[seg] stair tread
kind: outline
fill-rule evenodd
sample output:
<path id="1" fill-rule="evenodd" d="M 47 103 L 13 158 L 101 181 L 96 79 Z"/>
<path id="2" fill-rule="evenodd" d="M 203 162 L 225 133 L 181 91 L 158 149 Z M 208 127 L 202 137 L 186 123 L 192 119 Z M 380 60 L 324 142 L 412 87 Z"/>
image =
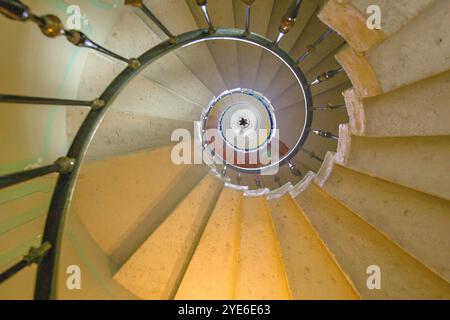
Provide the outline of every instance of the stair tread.
<path id="1" fill-rule="evenodd" d="M 218 95 L 227 88 L 213 58 L 205 43 L 199 43 L 174 52 L 178 57 L 201 81 L 214 95 Z M 171 32 L 175 35 L 198 29 L 198 27 L 187 2 L 185 1 L 165 1 L 163 7 L 160 0 L 147 0 L 147 4 L 152 11 Z M 151 24 L 148 26 L 156 33 L 161 33 L 158 28 Z"/>
<path id="2" fill-rule="evenodd" d="M 237 271 L 237 264 L 239 249 L 239 236 L 240 230 L 242 193 L 228 189 L 224 189 L 216 205 L 206 228 L 177 293 L 176 298 L 182 300 L 201 299 L 227 300 L 234 299 Z"/>
<path id="3" fill-rule="evenodd" d="M 273 200 L 269 202 L 277 236 L 281 251 L 289 283 L 294 299 L 358 299 L 358 296 L 350 284 L 332 258 L 304 216 L 304 214 L 301 210 L 288 195 L 278 200 Z"/>
<path id="4" fill-rule="evenodd" d="M 313 183 L 303 193 L 298 196 L 296 200 L 305 213 L 309 220 L 334 256 L 336 260 L 352 281 L 360 296 L 365 299 L 448 299 L 450 295 L 450 284 L 445 281 L 408 254 L 379 232 L 337 201 L 329 196 L 319 187 Z M 368 289 L 367 282 L 370 276 L 366 272 L 370 266 L 379 266 L 381 273 L 381 289 Z"/>
<path id="5" fill-rule="evenodd" d="M 176 143 L 171 140 L 172 133 L 177 129 L 183 128 L 192 132 L 193 130 L 193 125 L 191 121 L 186 121 L 167 119 L 144 114 L 140 114 L 124 111 L 110 110 L 105 116 L 90 145 L 85 158 L 88 161 L 104 159 L 113 156 L 121 156 L 140 151 L 159 148 Z M 66 118 L 67 136 L 69 144 L 72 142 L 88 112 L 86 109 L 69 108 L 66 112 Z"/>
<path id="6" fill-rule="evenodd" d="M 302 4 L 297 20 L 294 26 L 287 35 L 284 36 L 279 45 L 282 48 L 287 52 L 290 51 L 297 41 L 309 20 L 316 10 L 318 5 L 315 1 L 309 0 L 304 0 Z M 263 52 L 260 62 L 260 66 L 258 71 L 256 80 L 254 84 L 254 90 L 265 92 L 274 76 L 282 64 L 278 59 L 273 59 L 272 55 L 266 52 Z M 293 1 L 287 0 L 276 0 L 276 5 L 274 5 L 271 16 L 267 34 L 269 39 L 275 40 L 279 33 L 279 27 L 281 19 Z M 270 94 L 268 94 L 270 100 Z"/>
<path id="7" fill-rule="evenodd" d="M 194 244 L 197 233 L 202 231 L 202 226 L 210 214 L 210 202 L 216 200 L 215 195 L 220 185 L 217 179 L 208 174 L 189 194 L 183 201 L 160 226 L 141 246 L 114 276 L 120 284 L 142 299 L 166 299 L 171 298 L 179 280 L 180 272 L 182 272 Z"/>
<path id="8" fill-rule="evenodd" d="M 294 104 L 304 101 L 303 93 L 297 82 L 292 84 L 292 85 L 288 87 L 275 98 L 273 102 L 276 108 L 282 109 Z M 336 69 L 340 67 L 334 56 L 336 51 L 334 51 L 323 60 L 315 67 L 310 70 L 305 76 L 310 83 L 316 79 L 320 75 L 325 72 Z M 313 96 L 319 95 L 336 87 L 348 82 L 348 77 L 343 71 L 340 74 L 336 75 L 333 79 L 311 86 L 311 92 Z"/>
<path id="9" fill-rule="evenodd" d="M 271 219 L 270 218 L 265 198 L 257 197 L 259 198 L 244 198 L 242 209 L 242 219 L 241 230 L 239 267 L 236 288 L 236 299 L 242 300 L 291 299 L 291 296 L 276 240 Z"/>
<path id="10" fill-rule="evenodd" d="M 351 124 L 351 129 L 353 134 L 371 137 L 395 137 L 418 136 L 431 136 L 450 135 L 450 127 L 447 120 L 450 119 L 450 110 L 447 103 L 450 99 L 450 70 L 441 74 L 401 88 L 379 96 L 363 99 L 356 96 L 354 88 L 345 93 Z"/>
<path id="11" fill-rule="evenodd" d="M 335 165 L 329 178 L 323 187 L 328 193 L 352 210 L 419 260 L 445 279 L 450 282 L 450 271 L 448 267 L 450 263 L 450 257 L 447 253 L 450 243 L 450 205 L 448 201 L 438 198 L 379 179 L 356 172 L 338 165 Z"/>
<path id="12" fill-rule="evenodd" d="M 147 78 L 142 76 L 137 76 L 127 85 L 112 104 L 111 109 L 146 114 L 163 118 L 178 120 L 187 120 L 194 121 L 199 119 L 202 110 L 202 106 Z M 90 53 L 87 59 L 82 79 L 80 85 L 78 98 L 82 99 L 86 99 L 90 100 L 100 95 L 117 75 L 123 70 L 123 66 L 116 62 L 104 58 L 94 53 Z"/>
<path id="13" fill-rule="evenodd" d="M 106 253 L 110 255 L 119 247 L 122 241 L 130 236 L 130 233 L 143 217 L 148 209 L 157 203 L 166 190 L 170 189 L 177 180 L 177 176 L 182 175 L 186 167 L 173 165 L 170 157 L 171 147 L 165 147 L 159 149 L 131 154 L 126 156 L 114 157 L 108 159 L 87 163 L 82 167 L 74 195 L 71 212 L 79 215 L 85 226 Z M 107 226 L 101 229 L 97 226 Z"/>
<path id="14" fill-rule="evenodd" d="M 415 1 L 408 1 L 408 5 L 403 5 L 400 3 L 389 1 L 377 1 L 376 4 L 380 6 L 383 13 L 382 29 L 387 35 L 391 35 L 398 31 L 403 27 L 409 23 L 426 9 L 431 4 L 437 0 L 417 0 Z M 371 0 L 352 0 L 351 2 L 353 6 L 363 13 L 367 11 L 368 6 L 375 3 Z"/>
<path id="15" fill-rule="evenodd" d="M 450 177 L 444 173 L 450 172 L 450 136 L 432 137 L 413 137 L 391 138 L 372 138 L 352 136 L 350 152 L 344 166 L 350 167 L 349 168 L 405 186 L 449 200 L 450 200 Z"/>
<path id="16" fill-rule="evenodd" d="M 331 53 L 343 45 L 344 41 L 340 36 L 335 33 L 330 35 L 302 62 L 299 65 L 303 72 L 305 74 L 318 65 Z M 289 54 L 295 59 L 299 59 L 308 50 L 308 46 L 312 44 L 323 34 L 327 31 L 327 27 L 315 16 L 313 16 L 297 42 Z M 295 78 L 292 77 L 289 69 L 282 66 L 278 70 L 270 84 L 266 89 L 271 91 L 276 98 L 288 87 L 295 83 Z"/>
<path id="17" fill-rule="evenodd" d="M 208 103 L 213 94 L 180 60 L 174 53 L 170 53 L 155 61 L 140 74 L 184 96 L 197 103 L 204 105 Z M 123 8 L 109 38 L 106 40 L 105 47 L 126 57 L 137 57 L 152 48 L 161 43 L 162 41 L 152 30 L 145 25 L 141 19 L 137 19 L 135 14 L 128 6 Z"/>
<path id="18" fill-rule="evenodd" d="M 206 42 L 221 75 L 228 89 L 231 89 L 239 86 L 238 54 L 236 41 L 222 40 L 215 40 Z M 211 18 L 213 24 L 216 28 L 221 27 L 230 27 L 234 26 L 235 22 L 233 6 L 233 1 L 209 0 L 207 3 L 208 12 Z M 192 14 L 199 28 L 206 29 L 208 28 L 205 18 L 202 11 L 195 0 L 186 0 L 189 6 Z"/>
<path id="19" fill-rule="evenodd" d="M 367 52 L 366 56 L 369 63 L 374 70 L 384 92 L 389 92 L 395 89 L 430 77 L 446 71 L 450 69 L 450 61 L 448 53 L 450 50 L 450 42 L 444 40 L 449 38 L 449 21 L 450 9 L 446 0 L 437 0 L 424 10 L 404 28 L 384 41 L 383 43 Z M 426 32 L 423 30 L 432 30 L 432 32 Z"/>
<path id="20" fill-rule="evenodd" d="M 242 88 L 252 88 L 254 82 L 256 77 L 263 49 L 248 44 L 240 43 L 237 44 L 238 48 L 238 58 L 240 77 L 240 83 Z M 258 0 L 253 3 L 251 7 L 250 28 L 250 32 L 256 33 L 263 36 L 266 36 L 269 25 L 274 0 Z M 246 6 L 242 0 L 233 0 L 235 22 L 235 26 L 240 29 L 245 29 L 246 11 Z"/>

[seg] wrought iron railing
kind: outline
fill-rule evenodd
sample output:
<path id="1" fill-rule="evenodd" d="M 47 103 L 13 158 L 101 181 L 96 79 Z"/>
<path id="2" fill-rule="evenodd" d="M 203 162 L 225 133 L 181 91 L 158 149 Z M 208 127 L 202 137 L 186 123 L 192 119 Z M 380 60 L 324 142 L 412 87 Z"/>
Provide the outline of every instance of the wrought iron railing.
<path id="1" fill-rule="evenodd" d="M 313 159 L 323 162 L 323 160 L 312 152 L 302 148 L 310 131 L 324 138 L 337 139 L 332 133 L 317 129 L 311 129 L 313 112 L 323 108 L 313 106 L 309 85 L 299 66 L 332 31 L 328 31 L 308 47 L 308 51 L 296 60 L 278 45 L 282 39 L 293 28 L 303 1 L 299 0 L 293 1 L 286 14 L 282 17 L 277 38 L 272 41 L 250 31 L 251 7 L 255 0 L 242 0 L 246 5 L 246 19 L 245 30 L 215 28 L 209 14 L 206 0 L 197 0 L 198 5 L 202 11 L 209 28 L 196 30 L 177 35 L 171 33 L 141 0 L 126 0 L 125 4 L 139 8 L 155 23 L 168 38 L 137 58 L 125 58 L 97 44 L 80 31 L 74 30 L 66 30 L 58 17 L 51 15 L 38 16 L 31 11 L 29 7 L 19 0 L 0 0 L 0 13 L 11 19 L 24 22 L 29 21 L 36 24 L 45 36 L 53 38 L 63 36 L 74 45 L 91 49 L 127 64 L 125 68 L 110 84 L 99 97 L 89 101 L 20 96 L 0 94 L 0 103 L 12 103 L 46 105 L 80 106 L 91 108 L 74 139 L 67 154 L 59 159 L 53 164 L 30 170 L 0 176 L 0 189 L 52 173 L 58 173 L 59 175 L 52 197 L 44 229 L 41 247 L 31 249 L 23 259 L 0 274 L 0 284 L 34 262 L 38 266 L 34 299 L 56 299 L 56 286 L 59 256 L 61 247 L 63 228 L 82 161 L 98 127 L 112 103 L 121 90 L 149 64 L 177 49 L 200 42 L 225 39 L 244 42 L 261 48 L 276 56 L 291 70 L 303 91 L 305 99 L 306 120 L 304 129 L 290 156 L 283 159 L 279 164 L 286 164 L 294 177 L 303 175 L 290 160 L 299 151 L 305 152 Z M 316 84 L 329 80 L 343 70 L 339 68 L 320 75 L 312 84 Z M 255 178 L 255 185 L 263 188 L 262 183 L 258 175 Z M 225 177 L 230 166 L 224 166 L 220 174 Z M 273 180 L 281 186 L 281 179 L 276 175 Z M 328 110 L 339 109 L 335 106 L 327 106 Z M 240 186 L 241 176 L 238 171 L 237 180 Z"/>

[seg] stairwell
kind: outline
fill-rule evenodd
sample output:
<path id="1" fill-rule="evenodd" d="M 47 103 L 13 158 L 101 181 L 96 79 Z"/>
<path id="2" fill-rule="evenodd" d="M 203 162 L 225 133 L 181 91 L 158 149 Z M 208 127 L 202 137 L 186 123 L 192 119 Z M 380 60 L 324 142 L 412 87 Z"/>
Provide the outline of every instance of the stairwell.
<path id="1" fill-rule="evenodd" d="M 0 40 L 8 45 L 0 55 L 0 139 L 0 176 L 49 164 L 75 144 L 87 122 L 94 125 L 96 114 L 102 114 L 88 146 L 79 148 L 72 189 L 67 198 L 52 299 L 349 299 L 450 299 L 450 37 L 449 30 L 450 2 L 446 0 L 390 1 L 376 0 L 304 0 L 293 25 L 269 51 L 244 40 L 215 38 L 176 48 L 141 68 L 106 105 L 98 110 L 75 106 L 30 105 L 5 99 L 6 95 L 53 96 L 88 101 L 101 97 L 106 87 L 134 66 L 93 50 L 71 48 L 64 40 L 46 39 L 32 24 L 0 19 Z M 175 46 L 178 35 L 200 29 L 214 37 L 204 11 L 218 33 L 248 30 L 273 42 L 280 34 L 280 22 L 292 6 L 292 0 L 224 1 L 220 0 L 118 1 L 116 6 L 104 7 L 73 0 L 87 13 L 97 43 L 122 57 L 142 59 L 150 49 L 160 45 Z M 248 88 L 264 94 L 272 104 L 281 136 L 290 150 L 302 133 L 302 122 L 310 110 L 314 115 L 306 141 L 274 176 L 235 171 L 231 166 L 199 164 L 175 165 L 171 158 L 175 143 L 171 137 L 173 130 L 182 128 L 195 135 L 194 121 L 200 121 L 213 98 L 233 88 Z M 0 273 L 26 256 L 30 247 L 41 245 L 54 188 L 61 186 L 56 173 L 0 190 Z M 38 266 L 31 265 L 0 284 L 0 299 L 33 299 Z M 287 53 L 303 72 L 312 96 L 313 106 L 305 111 L 307 100 L 290 68 L 272 53 L 277 47 Z M 366 8 L 375 3 L 382 11 L 382 30 L 368 30 Z M 67 288 L 68 266 L 80 266 L 82 274 L 82 290 Z M 369 279 L 373 265 L 381 271 L 381 288 L 371 288 Z M 56 11 L 50 3 L 30 4 L 36 14 Z M 22 36 L 33 48 L 13 43 Z M 160 21 L 150 20 L 141 3 Z M 65 74 L 57 64 L 73 66 Z"/>

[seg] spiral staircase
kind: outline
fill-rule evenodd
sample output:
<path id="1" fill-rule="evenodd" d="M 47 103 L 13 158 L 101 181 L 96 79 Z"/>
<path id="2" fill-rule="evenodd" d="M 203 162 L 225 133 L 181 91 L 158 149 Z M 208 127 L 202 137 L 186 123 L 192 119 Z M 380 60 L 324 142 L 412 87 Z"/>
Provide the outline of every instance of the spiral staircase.
<path id="1" fill-rule="evenodd" d="M 228 0 L 114 1 L 111 6 L 103 1 L 75 1 L 103 25 L 96 34 L 65 29 L 56 16 L 40 15 L 60 0 L 26 5 L 19 1 L 0 1 L 1 14 L 0 39 L 4 44 L 1 61 L 0 108 L 2 153 L 0 162 L 0 299 L 259 299 L 450 299 L 450 58 L 450 2 L 446 0 L 391 1 L 377 0 Z M 217 127 L 217 116 L 209 112 L 217 96 L 259 92 L 270 101 L 284 150 L 277 173 L 264 174 L 262 169 L 236 167 L 224 161 L 195 164 L 175 164 L 172 158 L 177 144 L 171 133 L 180 128 L 198 138 L 193 149 L 210 152 L 211 144 L 203 135 L 207 119 Z M 73 45 L 82 55 L 69 90 L 59 90 L 58 73 L 52 70 Z M 22 160 L 21 150 L 35 149 L 44 130 L 52 139 L 40 161 Z M 382 29 L 368 29 L 366 7 L 375 4 L 382 9 Z M 67 286 L 71 265 L 81 269 L 81 289 Z M 381 273 L 381 288 L 369 286 L 370 271 L 375 266 Z M 25 47 L 13 44 L 28 29 L 27 42 L 42 44 Z M 55 117 L 46 130 L 41 122 L 49 113 Z M 56 91 L 70 96 L 45 98 Z M 49 72 L 32 74 L 41 68 Z"/>

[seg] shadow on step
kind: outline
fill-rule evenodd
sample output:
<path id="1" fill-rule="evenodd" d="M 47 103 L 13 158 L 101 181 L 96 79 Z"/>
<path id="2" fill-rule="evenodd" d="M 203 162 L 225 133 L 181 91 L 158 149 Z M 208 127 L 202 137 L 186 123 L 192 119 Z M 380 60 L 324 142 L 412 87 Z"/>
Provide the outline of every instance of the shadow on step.
<path id="1" fill-rule="evenodd" d="M 111 254 L 112 259 L 118 267 L 116 272 L 145 241 L 165 220 L 170 214 L 187 195 L 204 177 L 208 172 L 207 167 L 195 165 L 191 167 L 173 181 L 173 187 L 165 191 L 158 202 L 147 209 L 142 220 L 131 229 L 123 240 Z"/>

